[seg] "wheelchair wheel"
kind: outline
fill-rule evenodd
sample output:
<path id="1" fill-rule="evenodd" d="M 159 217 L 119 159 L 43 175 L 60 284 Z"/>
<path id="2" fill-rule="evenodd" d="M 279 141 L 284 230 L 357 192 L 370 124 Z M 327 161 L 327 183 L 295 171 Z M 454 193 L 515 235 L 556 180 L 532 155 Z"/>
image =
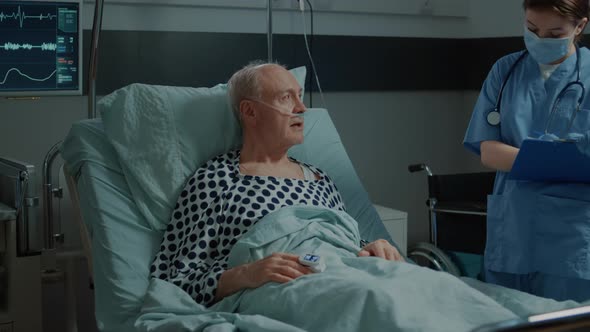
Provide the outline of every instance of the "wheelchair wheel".
<path id="1" fill-rule="evenodd" d="M 409 248 L 407 257 L 411 259 L 418 265 L 430 268 L 434 270 L 447 272 L 455 276 L 460 277 L 461 275 L 459 268 L 454 264 L 450 257 L 441 250 L 430 243 L 420 242 Z"/>

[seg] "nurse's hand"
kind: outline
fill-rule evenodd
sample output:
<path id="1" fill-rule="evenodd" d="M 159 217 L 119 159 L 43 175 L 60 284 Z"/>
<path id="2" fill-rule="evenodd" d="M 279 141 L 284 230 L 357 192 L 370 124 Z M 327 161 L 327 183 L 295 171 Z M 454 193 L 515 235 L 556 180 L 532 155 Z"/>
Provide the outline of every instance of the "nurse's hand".
<path id="1" fill-rule="evenodd" d="M 368 244 L 364 247 L 362 249 L 358 254 L 359 257 L 366 257 L 370 256 L 379 257 L 387 260 L 396 261 L 405 261 L 397 249 L 393 246 L 386 240 L 382 239 L 375 241 Z"/>
<path id="2" fill-rule="evenodd" d="M 253 288 L 257 288 L 269 282 L 283 283 L 291 281 L 301 276 L 313 273 L 313 271 L 299 263 L 298 256 L 284 253 L 272 253 L 274 254 L 260 260 L 233 268 L 222 273 L 218 283 L 215 299 L 218 301 L 230 295 L 243 289 Z"/>

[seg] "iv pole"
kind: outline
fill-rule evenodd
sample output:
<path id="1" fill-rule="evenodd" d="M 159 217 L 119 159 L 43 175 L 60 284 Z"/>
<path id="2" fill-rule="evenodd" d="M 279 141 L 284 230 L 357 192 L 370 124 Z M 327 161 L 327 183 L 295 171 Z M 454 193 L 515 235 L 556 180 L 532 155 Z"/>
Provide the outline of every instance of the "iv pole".
<path id="1" fill-rule="evenodd" d="M 88 81 L 88 118 L 92 119 L 96 118 L 96 82 L 98 63 L 98 56 L 100 35 L 102 27 L 103 10 L 104 6 L 104 0 L 95 0 L 95 6 L 92 30 L 92 35 Z"/>
<path id="2" fill-rule="evenodd" d="M 273 25 L 272 21 L 273 17 L 272 9 L 273 11 L 272 5 L 272 1 L 274 0 L 268 0 L 267 9 L 267 43 L 268 61 L 269 63 L 273 62 L 273 46 L 272 42 L 273 34 Z"/>

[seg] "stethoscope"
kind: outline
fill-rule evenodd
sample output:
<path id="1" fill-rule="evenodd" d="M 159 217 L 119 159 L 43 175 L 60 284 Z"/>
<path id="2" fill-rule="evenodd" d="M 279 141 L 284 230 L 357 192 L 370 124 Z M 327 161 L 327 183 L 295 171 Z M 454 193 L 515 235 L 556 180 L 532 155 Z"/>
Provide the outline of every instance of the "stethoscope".
<path id="1" fill-rule="evenodd" d="M 580 110 L 580 106 L 585 96 L 585 88 L 580 79 L 581 68 L 580 59 L 580 52 L 579 47 L 576 46 L 576 54 L 577 58 L 576 60 L 577 80 L 569 83 L 560 91 L 554 103 L 545 127 L 545 134 L 548 134 L 548 129 L 553 120 L 556 111 L 556 107 L 564 96 L 568 89 L 576 85 L 580 87 L 582 93 L 579 99 L 578 99 L 575 111 L 571 117 L 569 125 L 567 130 L 570 131 L 577 114 Z M 487 114 L 487 121 L 490 126 L 499 126 L 501 121 L 500 108 L 504 89 L 507 84 L 509 79 L 516 67 L 524 58 L 529 53 L 525 50 L 511 67 L 501 86 L 494 109 Z"/>

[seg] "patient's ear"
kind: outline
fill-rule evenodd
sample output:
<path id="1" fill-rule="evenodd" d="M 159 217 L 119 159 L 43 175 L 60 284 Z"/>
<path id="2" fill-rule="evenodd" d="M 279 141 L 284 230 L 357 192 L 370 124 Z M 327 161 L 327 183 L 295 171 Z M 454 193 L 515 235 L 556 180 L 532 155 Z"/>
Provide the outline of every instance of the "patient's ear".
<path id="1" fill-rule="evenodd" d="M 240 103 L 240 108 L 239 108 L 242 121 L 248 122 L 256 119 L 256 113 L 254 109 L 252 101 L 248 100 L 242 100 Z"/>

